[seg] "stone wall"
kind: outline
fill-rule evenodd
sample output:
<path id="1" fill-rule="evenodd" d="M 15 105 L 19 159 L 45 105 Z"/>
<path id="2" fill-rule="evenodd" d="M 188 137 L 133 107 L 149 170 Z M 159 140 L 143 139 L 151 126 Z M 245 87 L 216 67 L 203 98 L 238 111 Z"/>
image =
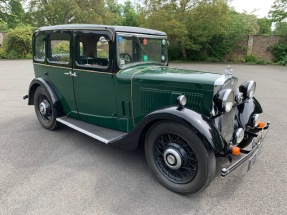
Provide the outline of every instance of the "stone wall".
<path id="1" fill-rule="evenodd" d="M 272 61 L 274 57 L 270 51 L 270 47 L 274 45 L 280 41 L 278 40 L 283 39 L 283 38 L 279 36 L 264 36 L 254 35 L 251 35 L 247 36 L 242 40 L 237 43 L 237 46 L 227 58 L 226 61 L 244 62 L 245 57 L 248 55 L 253 55 L 261 59 L 263 59 L 267 61 Z"/>
<path id="2" fill-rule="evenodd" d="M 247 54 L 250 55 L 250 54 L 265 60 L 268 61 L 272 61 L 274 57 L 271 52 L 270 49 L 270 47 L 278 43 L 281 38 L 280 36 L 266 36 L 250 35 L 248 38 L 248 49 Z"/>

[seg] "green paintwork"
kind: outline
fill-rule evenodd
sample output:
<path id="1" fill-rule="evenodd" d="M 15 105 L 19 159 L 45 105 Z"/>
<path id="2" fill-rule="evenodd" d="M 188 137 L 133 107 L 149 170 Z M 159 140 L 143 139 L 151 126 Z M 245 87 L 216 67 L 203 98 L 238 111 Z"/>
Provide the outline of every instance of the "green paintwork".
<path id="1" fill-rule="evenodd" d="M 75 98 L 77 103 L 77 106 L 80 117 L 81 120 L 89 123 L 117 130 L 119 130 L 117 115 L 116 96 L 115 90 L 114 86 L 113 75 L 108 73 L 101 73 L 75 70 L 74 72 L 78 75 L 74 79 Z"/>
<path id="2" fill-rule="evenodd" d="M 116 75 L 117 81 L 117 103 L 118 107 L 122 107 L 119 105 L 124 101 L 131 101 L 131 112 L 133 112 L 134 120 L 134 125 L 132 121 L 127 127 L 127 131 L 129 131 L 149 113 L 161 108 L 172 105 L 176 105 L 176 98 L 181 94 L 186 95 L 188 101 L 186 107 L 192 109 L 201 114 L 209 116 L 211 111 L 214 86 L 214 82 L 222 75 L 218 74 L 172 68 L 163 66 L 139 66 L 123 70 Z M 119 112 L 119 117 L 123 117 L 122 116 Z"/>
<path id="3" fill-rule="evenodd" d="M 53 32 L 63 28 L 63 33 L 71 35 L 70 59 L 68 64 L 53 63 L 49 63 L 47 59 L 48 55 L 46 51 L 46 58 L 45 62 L 38 62 L 34 60 L 34 69 L 36 77 L 43 77 L 49 81 L 54 89 L 59 99 L 65 115 L 77 119 L 93 124 L 111 129 L 129 132 L 146 116 L 153 111 L 169 106 L 173 106 L 177 105 L 176 100 L 179 95 L 183 94 L 187 97 L 187 101 L 186 107 L 206 116 L 210 116 L 212 105 L 214 86 L 214 82 L 221 76 L 217 74 L 179 69 L 162 66 L 164 64 L 154 64 L 142 62 L 141 65 L 133 66 L 115 73 L 118 68 L 117 62 L 116 43 L 113 39 L 117 32 L 140 32 L 157 36 L 167 36 L 162 32 L 147 29 L 123 27 L 108 27 L 96 25 L 66 25 L 62 26 L 45 27 L 38 29 L 48 35 Z M 110 67 L 104 68 L 88 67 L 77 65 L 74 58 L 77 56 L 77 42 L 76 35 L 83 30 L 91 29 L 96 34 L 97 30 L 111 34 L 110 36 L 110 58 L 109 56 Z M 68 72 L 77 73 L 76 77 L 63 74 Z M 49 50 L 49 45 L 46 43 L 46 50 Z"/>
<path id="4" fill-rule="evenodd" d="M 35 77 L 43 77 L 51 83 L 53 88 L 55 91 L 60 101 L 64 114 L 65 114 L 70 117 L 77 119 L 79 119 L 77 112 L 76 103 L 75 104 L 73 85 L 73 81 L 72 77 L 63 74 L 71 71 L 71 69 L 69 68 L 61 67 L 61 65 L 58 67 L 51 66 L 43 64 L 34 64 Z"/>

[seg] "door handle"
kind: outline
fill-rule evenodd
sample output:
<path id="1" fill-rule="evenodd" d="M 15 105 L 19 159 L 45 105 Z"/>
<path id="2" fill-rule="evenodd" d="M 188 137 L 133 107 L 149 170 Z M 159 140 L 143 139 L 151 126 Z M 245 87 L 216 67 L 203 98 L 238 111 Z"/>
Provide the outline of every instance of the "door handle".
<path id="1" fill-rule="evenodd" d="M 70 76 L 75 77 L 77 77 L 77 75 L 74 71 L 74 73 L 70 73 Z"/>
<path id="2" fill-rule="evenodd" d="M 73 74 L 70 70 L 69 72 L 64 73 L 64 75 L 73 76 L 73 77 L 77 77 L 77 74 L 74 72 Z"/>

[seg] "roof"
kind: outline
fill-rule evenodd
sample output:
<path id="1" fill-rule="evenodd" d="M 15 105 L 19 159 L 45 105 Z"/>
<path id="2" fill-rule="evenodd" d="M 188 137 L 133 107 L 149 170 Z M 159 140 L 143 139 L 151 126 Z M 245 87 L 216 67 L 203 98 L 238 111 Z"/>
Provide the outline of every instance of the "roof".
<path id="1" fill-rule="evenodd" d="M 96 29 L 100 30 L 109 29 L 113 31 L 114 32 L 123 32 L 138 33 L 155 35 L 166 36 L 166 33 L 164 32 L 150 29 L 137 27 L 123 26 L 115 26 L 105 25 L 87 24 L 65 24 L 65 25 L 45 26 L 38 29 L 38 30 L 42 31 L 59 30 L 91 30 Z"/>

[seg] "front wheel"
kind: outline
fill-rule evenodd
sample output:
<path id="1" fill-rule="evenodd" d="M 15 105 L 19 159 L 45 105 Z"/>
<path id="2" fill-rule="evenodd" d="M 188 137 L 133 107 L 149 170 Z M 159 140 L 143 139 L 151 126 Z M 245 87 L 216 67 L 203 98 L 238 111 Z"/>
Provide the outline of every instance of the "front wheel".
<path id="1" fill-rule="evenodd" d="M 41 86 L 38 86 L 34 94 L 34 106 L 37 117 L 42 126 L 47 129 L 52 130 L 56 129 L 59 125 L 60 124 L 56 121 L 57 115 L 57 111 L 53 106 L 51 98 L 49 94 L 45 88 Z"/>
<path id="2" fill-rule="evenodd" d="M 200 138 L 190 129 L 180 124 L 171 122 L 161 122 L 154 125 L 150 130 L 147 135 L 145 146 L 145 150 L 147 162 L 151 170 L 161 183 L 169 189 L 179 193 L 196 193 L 206 188 L 210 183 L 215 175 L 216 167 L 216 162 L 214 152 L 211 150 L 206 148 Z"/>

